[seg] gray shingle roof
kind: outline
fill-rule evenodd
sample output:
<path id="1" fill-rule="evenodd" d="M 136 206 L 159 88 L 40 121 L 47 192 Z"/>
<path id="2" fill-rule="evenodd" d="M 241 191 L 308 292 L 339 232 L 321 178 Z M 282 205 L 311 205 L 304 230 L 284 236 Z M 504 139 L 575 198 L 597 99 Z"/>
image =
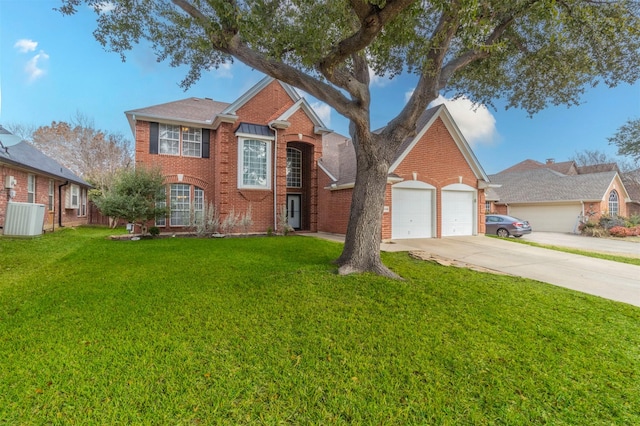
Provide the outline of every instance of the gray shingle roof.
<path id="1" fill-rule="evenodd" d="M 23 167 L 65 180 L 85 186 L 91 186 L 91 185 L 51 158 L 47 156 L 25 141 L 23 141 L 15 145 L 11 146 L 6 150 L 0 149 L 0 163 L 4 162 L 13 165 Z"/>
<path id="2" fill-rule="evenodd" d="M 205 124 L 211 124 L 217 114 L 221 112 L 231 104 L 220 102 L 207 98 L 197 98 L 193 97 L 185 99 L 142 108 L 128 111 L 125 114 L 137 115 L 145 117 L 182 121 L 188 121 L 199 122 Z"/>
<path id="3" fill-rule="evenodd" d="M 528 170 L 520 172 L 504 172 L 489 176 L 491 182 L 503 186 L 491 189 L 497 194 L 500 203 L 523 203 L 546 202 L 579 201 L 594 201 L 603 199 L 609 186 L 617 174 L 615 171 L 568 176 L 547 168 Z"/>
<path id="4" fill-rule="evenodd" d="M 336 133 L 331 133 L 323 137 L 323 156 L 320 163 L 337 179 L 334 183 L 338 185 L 354 184 L 356 176 L 356 161 L 355 150 L 350 138 Z M 442 106 L 438 106 L 425 110 L 416 123 L 416 128 L 418 132 L 425 127 Z M 403 141 L 391 163 L 393 164 L 409 147 L 413 141 L 415 137 L 410 137 Z M 381 133 L 385 127 L 372 131 L 377 134 Z"/>

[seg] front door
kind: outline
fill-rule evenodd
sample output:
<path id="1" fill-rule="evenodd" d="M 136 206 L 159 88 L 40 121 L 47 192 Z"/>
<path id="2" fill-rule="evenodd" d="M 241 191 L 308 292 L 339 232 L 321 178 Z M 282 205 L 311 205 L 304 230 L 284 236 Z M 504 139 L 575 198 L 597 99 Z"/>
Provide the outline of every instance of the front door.
<path id="1" fill-rule="evenodd" d="M 288 224 L 294 229 L 300 229 L 301 225 L 301 194 L 287 194 L 287 210 Z"/>

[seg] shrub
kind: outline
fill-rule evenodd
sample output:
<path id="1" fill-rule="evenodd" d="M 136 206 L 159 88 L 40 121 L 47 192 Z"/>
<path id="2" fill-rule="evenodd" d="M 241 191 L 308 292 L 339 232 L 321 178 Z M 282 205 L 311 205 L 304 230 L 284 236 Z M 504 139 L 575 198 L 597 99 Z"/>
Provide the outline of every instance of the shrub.
<path id="1" fill-rule="evenodd" d="M 622 226 L 615 226 L 609 229 L 609 233 L 611 236 L 618 237 L 625 237 L 629 235 L 629 233 L 630 229 Z"/>
<path id="2" fill-rule="evenodd" d="M 154 236 L 158 236 L 160 232 L 160 230 L 158 227 L 154 226 L 151 226 L 148 231 L 150 235 Z"/>
<path id="3" fill-rule="evenodd" d="M 608 230 L 613 227 L 620 226 L 624 227 L 627 224 L 624 218 L 616 216 L 613 217 L 609 215 L 602 215 L 599 220 L 599 225 L 606 230 Z"/>

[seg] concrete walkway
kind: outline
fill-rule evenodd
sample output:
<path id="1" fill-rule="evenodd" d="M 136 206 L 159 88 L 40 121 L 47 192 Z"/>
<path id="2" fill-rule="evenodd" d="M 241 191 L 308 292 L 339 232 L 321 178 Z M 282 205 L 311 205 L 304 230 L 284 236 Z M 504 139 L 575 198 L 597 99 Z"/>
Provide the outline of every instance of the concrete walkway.
<path id="1" fill-rule="evenodd" d="M 536 280 L 640 307 L 640 266 L 598 259 L 530 246 L 500 239 L 481 236 L 451 237 L 440 239 L 417 239 L 395 240 L 381 245 L 382 251 L 424 251 L 433 255 L 513 275 Z M 314 236 L 340 242 L 344 241 L 341 235 L 319 233 Z"/>

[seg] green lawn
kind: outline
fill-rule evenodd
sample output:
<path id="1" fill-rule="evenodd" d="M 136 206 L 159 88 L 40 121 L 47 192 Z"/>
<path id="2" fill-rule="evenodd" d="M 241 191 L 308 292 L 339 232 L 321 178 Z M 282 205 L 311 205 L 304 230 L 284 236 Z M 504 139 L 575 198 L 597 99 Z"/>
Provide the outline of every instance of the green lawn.
<path id="1" fill-rule="evenodd" d="M 309 424 L 441 425 L 481 424 L 625 425 L 640 424 L 640 309 L 528 280 L 469 271 L 410 259 L 405 253 L 383 253 L 384 262 L 407 280 L 395 281 L 372 276 L 338 277 L 331 262 L 340 254 L 341 244 L 304 237 L 112 241 L 104 237 L 113 231 L 101 229 L 68 229 L 30 240 L 0 238 L 0 424 L 146 424 L 150 425 L 233 424 Z"/>

